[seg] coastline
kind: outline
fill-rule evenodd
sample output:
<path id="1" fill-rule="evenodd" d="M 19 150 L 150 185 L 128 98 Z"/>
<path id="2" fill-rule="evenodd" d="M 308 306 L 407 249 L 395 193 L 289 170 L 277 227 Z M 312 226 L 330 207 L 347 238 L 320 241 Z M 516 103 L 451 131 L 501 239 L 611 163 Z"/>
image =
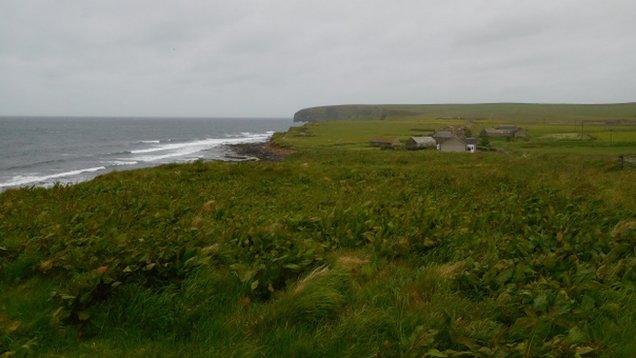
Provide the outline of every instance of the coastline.
<path id="1" fill-rule="evenodd" d="M 276 144 L 272 143 L 271 138 L 262 142 L 227 144 L 220 146 L 228 150 L 222 157 L 216 158 L 199 159 L 206 161 L 237 162 L 252 161 L 271 161 L 276 162 L 281 161 L 287 156 L 293 152 L 292 150 L 278 147 Z M 49 188 L 56 184 L 69 185 L 73 185 L 92 180 L 98 176 L 118 171 L 132 171 L 160 166 L 168 163 L 155 165 L 138 165 L 128 168 L 119 168 L 114 170 L 102 171 L 103 167 L 98 170 L 89 171 L 86 176 L 67 180 L 63 177 L 59 178 L 63 180 L 52 182 L 41 182 L 10 186 L 0 186 L 0 193 L 13 189 L 36 187 L 40 187 Z M 186 162 L 175 162 L 182 164 L 188 163 Z"/>
<path id="2" fill-rule="evenodd" d="M 0 153 L 0 191 L 22 187 L 48 187 L 56 183 L 69 184 L 87 181 L 97 176 L 114 171 L 133 170 L 166 164 L 205 160 L 235 161 L 250 159 L 239 155 L 225 145 L 253 142 L 265 142 L 276 132 L 284 131 L 294 125 L 289 119 L 247 118 L 243 119 L 221 118 L 138 118 L 131 117 L 111 118 L 80 117 L 76 118 L 22 117 L 0 117 Z M 74 138 L 70 143 L 67 138 Z"/>
<path id="3" fill-rule="evenodd" d="M 229 160 L 250 161 L 256 160 L 271 161 L 281 161 L 293 152 L 293 150 L 282 148 L 273 143 L 271 138 L 264 142 L 251 143 L 229 144 L 225 146 L 235 153 L 235 156 L 227 155 L 226 156 Z"/>

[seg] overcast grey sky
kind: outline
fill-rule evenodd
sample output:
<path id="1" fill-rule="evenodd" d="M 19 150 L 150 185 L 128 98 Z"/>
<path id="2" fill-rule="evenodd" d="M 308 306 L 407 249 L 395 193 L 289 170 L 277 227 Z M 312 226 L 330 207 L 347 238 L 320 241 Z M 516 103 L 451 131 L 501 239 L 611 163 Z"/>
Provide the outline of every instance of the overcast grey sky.
<path id="1" fill-rule="evenodd" d="M 351 103 L 413 103 L 468 102 L 623 102 L 636 100 L 636 0 L 465 0 L 428 1 L 404 0 L 332 0 L 310 1 L 274 0 L 178 1 L 0 0 L 0 114 L 66 115 L 255 116 L 290 116 L 299 108 L 317 105 Z"/>

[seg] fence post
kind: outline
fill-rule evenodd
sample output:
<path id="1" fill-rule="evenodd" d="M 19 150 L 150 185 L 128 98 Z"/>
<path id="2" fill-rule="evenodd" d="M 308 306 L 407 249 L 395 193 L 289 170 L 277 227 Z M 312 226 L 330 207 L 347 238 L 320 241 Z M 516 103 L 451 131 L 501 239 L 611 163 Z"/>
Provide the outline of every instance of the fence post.
<path id="1" fill-rule="evenodd" d="M 624 155 L 619 155 L 619 159 L 620 167 L 621 170 L 624 169 Z"/>

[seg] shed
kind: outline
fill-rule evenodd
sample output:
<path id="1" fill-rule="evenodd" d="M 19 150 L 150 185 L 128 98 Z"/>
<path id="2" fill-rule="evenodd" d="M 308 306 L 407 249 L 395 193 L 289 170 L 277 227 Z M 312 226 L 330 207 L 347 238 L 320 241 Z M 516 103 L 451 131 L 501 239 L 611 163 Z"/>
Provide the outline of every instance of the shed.
<path id="1" fill-rule="evenodd" d="M 527 137 L 527 133 L 525 129 L 521 128 L 518 128 L 516 132 L 514 133 L 514 137 L 517 138 L 525 138 Z"/>
<path id="2" fill-rule="evenodd" d="M 411 150 L 415 150 L 429 148 L 435 148 L 437 143 L 433 137 L 429 136 L 422 136 L 418 137 L 411 137 L 407 140 L 406 144 L 406 148 Z"/>
<path id="3" fill-rule="evenodd" d="M 508 130 L 499 129 L 495 128 L 485 128 L 480 132 L 480 136 L 487 137 L 513 137 L 513 133 Z"/>
<path id="4" fill-rule="evenodd" d="M 461 138 L 457 136 L 453 135 L 452 137 L 445 139 L 441 139 L 437 141 L 437 149 L 443 152 L 463 152 L 467 151 L 467 146 L 465 141 Z"/>
<path id="5" fill-rule="evenodd" d="M 515 125 L 501 125 L 503 126 L 498 126 L 497 125 L 496 130 L 501 132 L 505 134 L 506 137 L 516 137 L 516 133 L 521 129 Z"/>
<path id="6" fill-rule="evenodd" d="M 493 137 L 500 137 L 521 138 L 525 138 L 527 135 L 525 130 L 515 125 L 502 125 L 495 128 L 487 128 L 481 131 L 480 136 Z"/>
<path id="7" fill-rule="evenodd" d="M 496 127 L 496 129 L 512 132 L 518 131 L 519 127 L 515 125 L 510 125 L 510 124 L 508 125 L 501 125 Z"/>

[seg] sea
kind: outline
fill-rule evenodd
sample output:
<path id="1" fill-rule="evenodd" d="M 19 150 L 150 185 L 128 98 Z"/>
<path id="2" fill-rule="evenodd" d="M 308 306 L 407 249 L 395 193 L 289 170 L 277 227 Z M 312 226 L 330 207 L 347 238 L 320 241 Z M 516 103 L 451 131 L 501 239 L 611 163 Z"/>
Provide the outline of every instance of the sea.
<path id="1" fill-rule="evenodd" d="M 144 118 L 102 117 L 0 117 L 0 191 L 22 186 L 50 186 L 56 183 L 69 184 L 88 180 L 107 172 L 199 160 L 238 160 L 228 145 L 233 144 L 263 142 L 269 139 L 274 132 L 287 130 L 293 123 L 291 119 L 281 118 Z"/>

